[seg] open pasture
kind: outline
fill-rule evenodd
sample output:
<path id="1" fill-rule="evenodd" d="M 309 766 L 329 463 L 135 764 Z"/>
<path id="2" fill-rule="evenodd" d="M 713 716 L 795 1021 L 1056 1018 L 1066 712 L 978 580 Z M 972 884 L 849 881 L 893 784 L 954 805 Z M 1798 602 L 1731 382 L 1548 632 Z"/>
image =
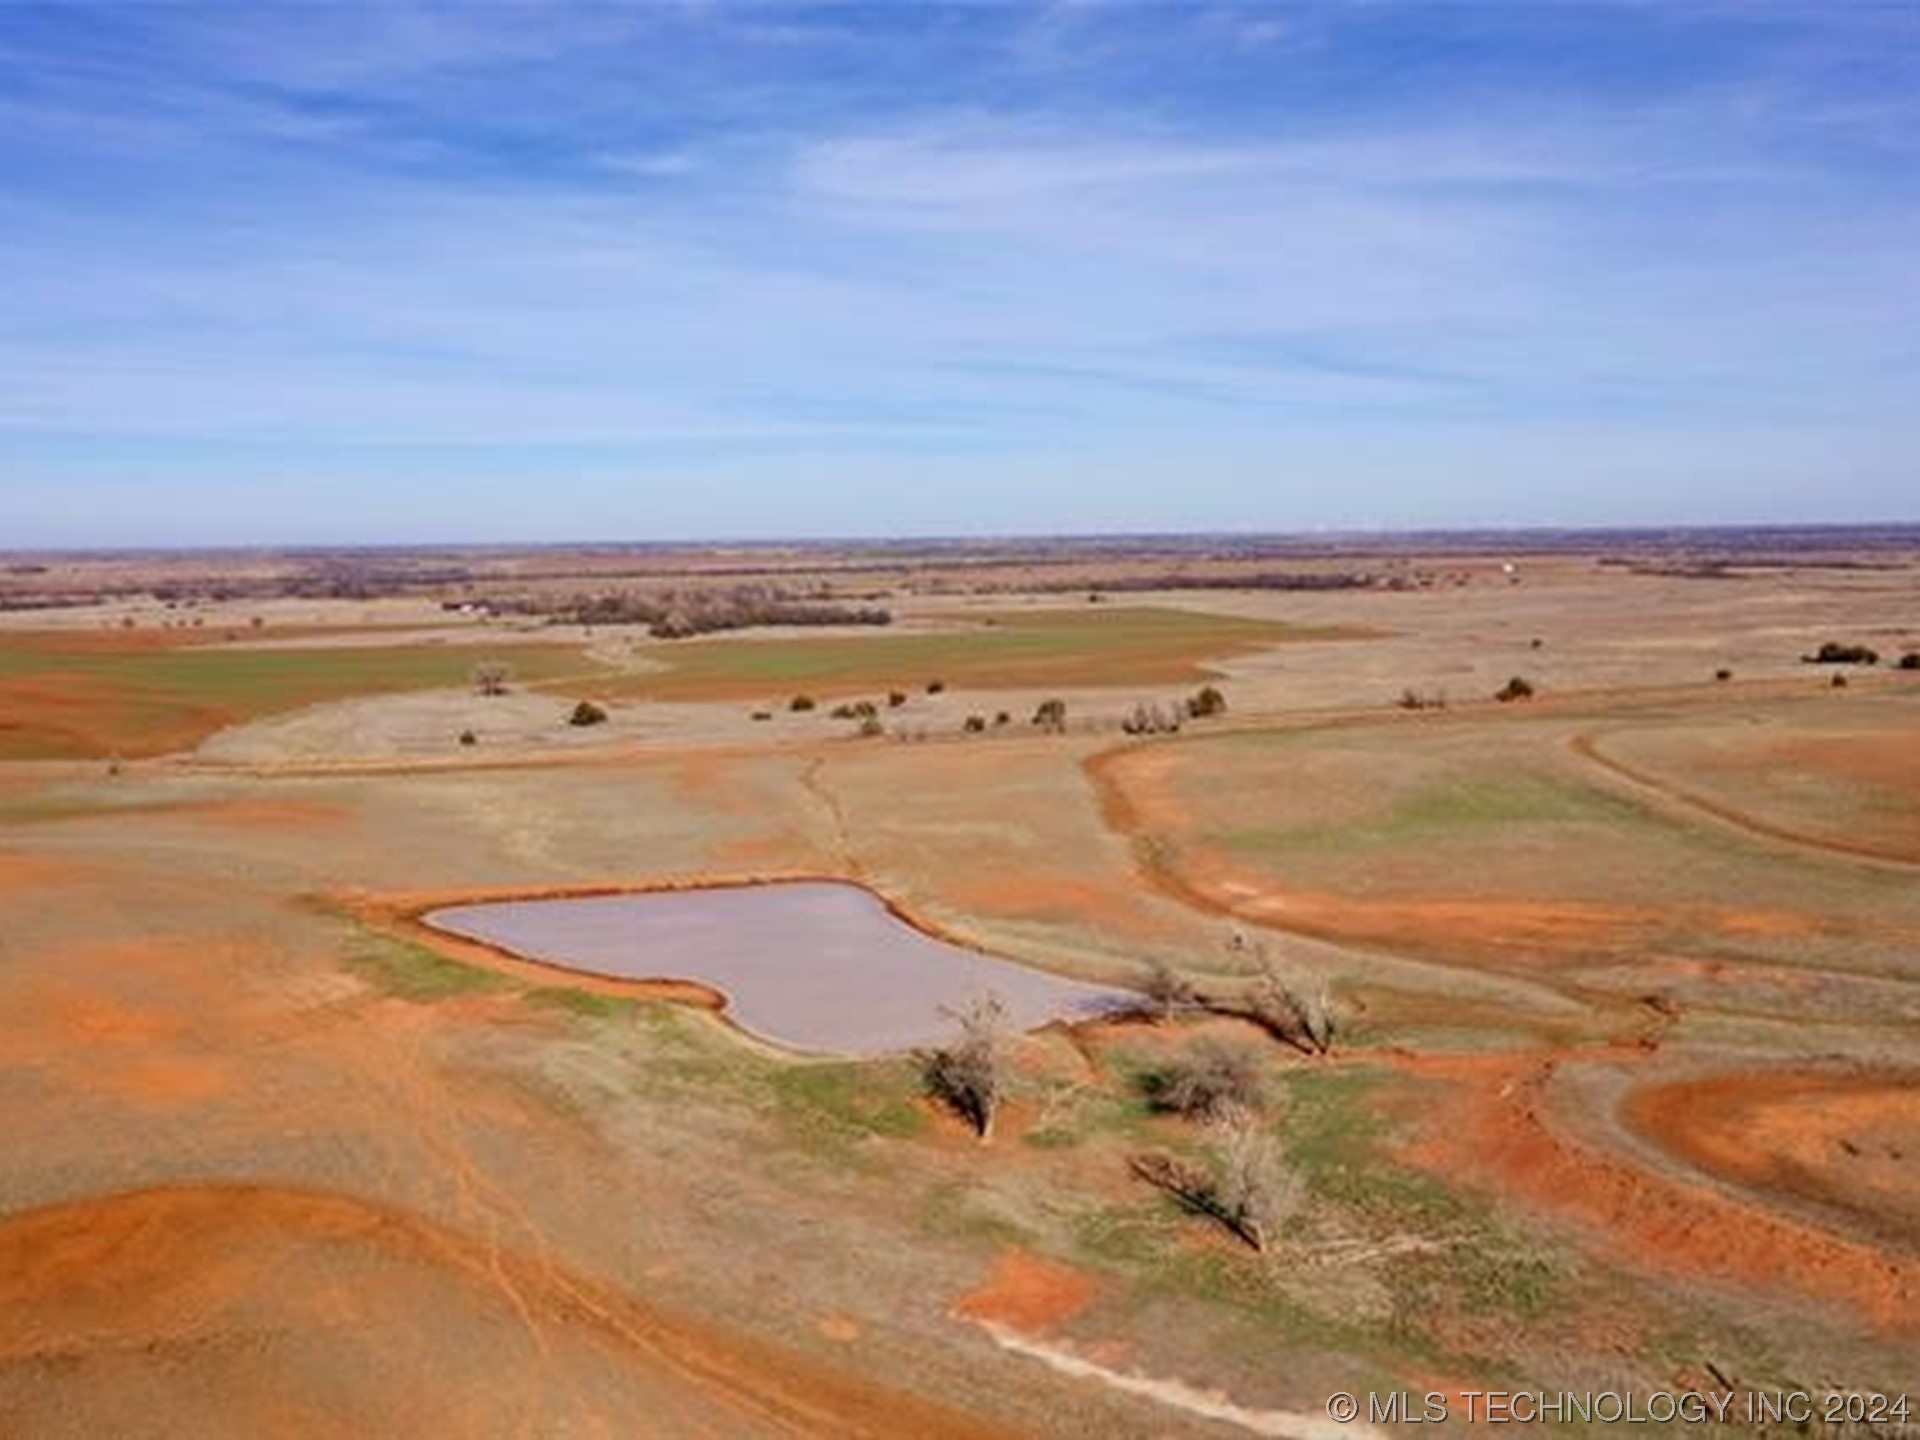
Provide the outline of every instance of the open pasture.
<path id="1" fill-rule="evenodd" d="M 477 659 L 498 659 L 529 683 L 597 669 L 574 648 L 520 643 L 491 648 L 426 644 L 292 648 L 244 648 L 217 643 L 157 644 L 136 638 L 123 642 L 82 632 L 29 633 L 0 631 L 0 759 L 140 757 L 187 749 L 225 726 L 341 698 L 430 688 L 468 686 Z"/>
<path id="2" fill-rule="evenodd" d="M 853 636 L 696 640 L 638 647 L 638 656 L 663 668 L 603 679 L 592 689 L 598 697 L 676 700 L 784 700 L 797 692 L 823 697 L 920 693 L 933 681 L 955 689 L 1029 689 L 1197 684 L 1216 677 L 1215 663 L 1288 642 L 1351 638 L 1363 632 L 1341 627 L 1296 627 L 1275 621 L 1206 614 L 1194 610 L 1116 605 L 959 614 L 933 630 Z"/>
<path id="3" fill-rule="evenodd" d="M 1683 802 L 1692 802 L 1730 822 L 1808 846 L 1920 864 L 1920 690 L 1861 698 L 1844 706 L 1809 702 L 1756 714 L 1599 730 L 1588 742 L 1593 757 L 1618 765 Z"/>
<path id="4" fill-rule="evenodd" d="M 1591 721 L 1503 714 L 1392 718 L 1378 723 L 1201 737 L 1109 755 L 1093 771 L 1148 840 L 1151 864 L 1168 883 L 1217 909 L 1277 929 L 1537 977 L 1577 970 L 1610 987 L 1644 982 L 1663 971 L 1719 967 L 1730 1004 L 1748 965 L 1757 967 L 1751 1001 L 1772 1010 L 1807 1003 L 1799 989 L 1875 976 L 1913 979 L 1920 931 L 1920 888 L 1911 872 L 1871 867 L 1743 831 L 1641 791 L 1586 759 L 1575 743 Z M 1610 743 L 1638 733 L 1633 719 L 1609 721 Z M 1782 973 L 1798 975 L 1804 984 L 1776 994 Z M 1781 731 L 1800 713 L 1787 705 L 1777 712 Z"/>
<path id="5" fill-rule="evenodd" d="M 717 1434 L 1301 1434 L 1331 1390 L 1504 1382 L 1680 1384 L 1706 1360 L 1749 1385 L 1823 1374 L 1886 1390 L 1911 1373 L 1919 1273 L 1912 1183 L 1920 899 L 1896 848 L 1913 792 L 1902 746 L 1916 700 L 1886 666 L 1839 689 L 1798 659 L 1809 634 L 1852 634 L 1899 609 L 1906 574 L 1731 582 L 1778 605 L 1730 608 L 1682 580 L 1544 562 L 1443 590 L 1177 595 L 1113 604 L 942 595 L 900 603 L 895 629 L 774 631 L 661 644 L 614 626 L 545 646 L 417 643 L 439 607 L 417 602 L 387 644 L 267 631 L 259 646 L 78 629 L 10 644 L 0 682 L 91 696 L 61 753 L 180 751 L 125 768 L 0 762 L 0 1121 L 30 1137 L 0 1174 L 0 1300 L 32 1320 L 0 1345 L 0 1430 L 189 1430 L 416 1429 L 435 1383 L 458 1386 L 457 1431 L 704 1429 Z M 438 906 L 803 878 L 855 882 L 940 936 L 1060 977 L 1138 992 L 1168 965 L 1213 1006 L 1009 1036 L 1002 1110 L 989 1144 L 934 1098 L 915 1057 L 787 1054 L 709 1012 L 713 991 L 521 964 L 417 923 Z M 1292 1207 L 1261 1254 L 1149 1186 L 1132 1164 L 1145 1151 L 1206 1163 L 1213 1132 L 1169 1099 L 1203 1063 L 1239 1085 L 1284 1164 Z M 1250 1016 L 1267 960 L 1285 981 L 1324 986 L 1337 1030 L 1321 1055 Z M 860 737 L 826 705 L 753 724 L 747 706 L 898 690 L 886 736 Z M 1170 704 L 1208 682 L 1227 692 L 1229 713 L 1148 738 L 1117 727 L 1135 702 Z M 743 963 L 794 963 L 800 938 L 775 925 L 737 938 Z M 478 697 L 468 671 L 482 657 L 510 661 L 520 694 Z M 605 726 L 568 727 L 572 698 L 615 690 Z M 1023 723 L 1056 690 L 1076 721 L 1063 736 Z M 1491 689 L 1524 671 L 1540 698 L 1495 707 Z M 350 612 L 305 600 L 287 618 L 332 627 Z M 1402 689 L 1449 693 L 1450 709 L 1400 710 Z M 651 940 L 634 974 L 689 969 Z M 67 712 L 20 701 L 42 736 Z M 347 743 L 414 726 L 417 745 Z"/>

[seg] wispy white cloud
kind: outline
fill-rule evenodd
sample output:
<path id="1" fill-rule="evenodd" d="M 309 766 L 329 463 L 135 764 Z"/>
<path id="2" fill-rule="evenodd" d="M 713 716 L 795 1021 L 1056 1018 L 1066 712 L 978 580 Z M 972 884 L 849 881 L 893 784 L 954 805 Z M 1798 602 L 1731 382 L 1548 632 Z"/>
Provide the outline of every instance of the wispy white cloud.
<path id="1" fill-rule="evenodd" d="M 1778 46 L 1728 60 L 1710 78 L 1599 80 L 1573 100 L 1532 82 L 1533 50 L 1516 43 L 1501 89 L 1411 96 L 1392 76 L 1423 56 L 1400 35 L 1372 79 L 1333 7 L 1272 11 L 1250 6 L 929 11 L 911 25 L 846 27 L 843 12 L 693 6 L 553 12 L 545 8 L 153 12 L 127 33 L 58 43 L 0 19 L 0 65 L 32 81 L 0 91 L 0 260 L 18 282 L 0 319 L 0 461 L 27 486 L 118 474 L 155 443 L 219 466 L 336 462 L 372 474 L 587 447 L 600 465 L 738 464 L 711 504 L 785 483 L 805 457 L 949 478 L 961 453 L 1064 488 L 1105 504 L 1092 475 L 1197 470 L 1194 523 L 1221 523 L 1240 496 L 1250 518 L 1273 456 L 1379 488 L 1379 519 L 1420 510 L 1439 456 L 1475 464 L 1469 494 L 1501 495 L 1562 436 L 1668 483 L 1651 438 L 1689 450 L 1702 473 L 1782 475 L 1783 430 L 1846 440 L 1869 486 L 1915 434 L 1911 339 L 1920 305 L 1920 186 L 1899 124 L 1920 102 L 1857 71 L 1881 62 L 1832 37 L 1812 79 Z"/>

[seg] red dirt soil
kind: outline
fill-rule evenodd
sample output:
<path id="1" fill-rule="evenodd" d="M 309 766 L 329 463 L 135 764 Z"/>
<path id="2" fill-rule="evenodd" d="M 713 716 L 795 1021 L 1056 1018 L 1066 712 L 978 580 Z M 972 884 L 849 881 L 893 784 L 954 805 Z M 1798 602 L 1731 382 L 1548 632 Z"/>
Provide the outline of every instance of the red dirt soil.
<path id="1" fill-rule="evenodd" d="M 1028 1335 L 1040 1335 L 1064 1325 L 1087 1308 L 1096 1294 L 1093 1279 L 1075 1268 L 1016 1247 L 1001 1252 L 984 1284 L 958 1301 L 952 1311 L 958 1317 L 1006 1327 Z"/>
<path id="2" fill-rule="evenodd" d="M 1629 1096 L 1621 1115 L 1631 1130 L 1699 1170 L 1759 1195 L 1785 1194 L 1809 1201 L 1865 1226 L 1874 1235 L 1920 1251 L 1920 1074 L 1890 1074 L 1763 1072 L 1720 1076 L 1642 1088 Z"/>
<path id="3" fill-rule="evenodd" d="M 1410 1160 L 1441 1175 L 1468 1178 L 1516 1199 L 1540 1213 L 1589 1228 L 1607 1256 L 1643 1272 L 1693 1277 L 1752 1291 L 1789 1291 L 1846 1308 L 1881 1331 L 1920 1335 L 1920 1259 L 1897 1256 L 1806 1223 L 1636 1165 L 1626 1157 L 1600 1152 L 1555 1130 L 1546 1091 L 1559 1064 L 1572 1060 L 1630 1061 L 1647 1052 L 1622 1046 L 1547 1055 L 1397 1056 L 1392 1063 L 1406 1074 L 1448 1082 L 1421 1139 L 1407 1147 Z"/>
<path id="4" fill-rule="evenodd" d="M 985 1435 L 992 1432 L 954 1413 L 662 1313 L 541 1259 L 514 1254 L 406 1211 L 336 1193 L 225 1184 L 151 1189 L 54 1205 L 0 1221 L 0 1401 L 0 1427 L 72 1426 L 136 1376 L 164 1404 L 196 1420 L 232 1419 L 236 1432 L 331 1433 L 428 1421 L 464 1433 L 508 1428 L 514 1414 L 538 1427 L 574 1418 L 607 1433 L 715 1433 L 786 1436 Z M 335 1398 L 310 1381 L 345 1358 L 359 1374 L 385 1376 L 385 1388 Z M 302 1379 L 309 1381 L 306 1407 L 283 1393 Z M 434 1311 L 414 1313 L 430 1295 Z"/>

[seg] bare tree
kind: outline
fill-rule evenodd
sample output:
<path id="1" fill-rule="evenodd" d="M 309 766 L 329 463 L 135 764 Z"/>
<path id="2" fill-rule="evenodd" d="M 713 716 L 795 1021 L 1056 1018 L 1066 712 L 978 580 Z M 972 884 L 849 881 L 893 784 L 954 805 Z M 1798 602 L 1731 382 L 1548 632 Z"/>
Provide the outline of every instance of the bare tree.
<path id="1" fill-rule="evenodd" d="M 482 660 L 473 667 L 471 679 L 477 694 L 494 698 L 506 694 L 512 677 L 512 669 L 504 662 L 496 660 Z"/>
<path id="2" fill-rule="evenodd" d="M 1236 1231 L 1248 1235 L 1255 1250 L 1265 1250 L 1276 1233 L 1300 1207 L 1304 1192 L 1297 1176 L 1286 1167 L 1277 1138 L 1261 1123 L 1257 1115 L 1243 1107 L 1227 1107 L 1211 1124 L 1211 1140 L 1219 1203 L 1232 1218 Z"/>
<path id="3" fill-rule="evenodd" d="M 1233 1107 L 1211 1122 L 1207 1166 L 1203 1167 L 1161 1153 L 1137 1155 L 1128 1162 L 1136 1175 L 1172 1196 L 1189 1210 L 1217 1222 L 1258 1253 L 1267 1250 L 1286 1221 L 1298 1210 L 1305 1194 L 1297 1177 L 1286 1167 L 1277 1141 L 1250 1111 Z"/>
<path id="4" fill-rule="evenodd" d="M 927 1091 L 971 1125 L 982 1142 L 990 1140 L 994 1119 L 1003 1095 L 1004 1045 L 1008 1022 L 1005 1004 L 991 993 L 976 1000 L 959 1012 L 948 1012 L 960 1031 L 955 1043 L 921 1053 L 918 1057 Z"/>
<path id="5" fill-rule="evenodd" d="M 1216 1001 L 1212 1008 L 1253 1020 L 1277 1038 L 1309 1054 L 1324 1055 L 1331 1051 L 1335 1033 L 1334 1012 L 1325 982 L 1317 977 L 1289 978 L 1256 946 L 1253 952 L 1261 970 L 1241 1002 Z"/>

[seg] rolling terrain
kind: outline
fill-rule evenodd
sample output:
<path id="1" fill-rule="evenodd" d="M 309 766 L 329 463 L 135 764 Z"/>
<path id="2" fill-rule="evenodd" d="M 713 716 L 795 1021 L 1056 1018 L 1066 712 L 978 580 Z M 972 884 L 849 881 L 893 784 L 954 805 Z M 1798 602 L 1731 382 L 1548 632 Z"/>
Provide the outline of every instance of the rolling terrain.
<path id="1" fill-rule="evenodd" d="M 1920 681 L 1920 551 L 1879 546 L 1718 568 L 1487 539 L 1461 549 L 1256 562 L 1309 574 L 1364 566 L 1373 580 L 1341 588 L 1232 587 L 1255 562 L 1179 558 L 1187 585 L 1120 591 L 1169 559 L 1071 553 L 1071 592 L 1031 553 L 864 558 L 856 583 L 894 611 L 885 628 L 749 630 L 685 640 L 485 609 L 487 576 L 358 596 L 155 599 L 120 560 L 33 577 L 79 603 L 0 616 L 0 1116 L 0 1434 L 1323 1435 L 1333 1390 L 1913 1388 L 1920 1328 Z M 694 987 L 580 978 L 436 935 L 417 918 L 444 903 L 795 877 L 853 880 L 932 934 L 1066 976 L 1140 990 L 1166 965 L 1215 1003 L 1033 1032 L 1008 1044 L 1005 1102 L 988 1144 L 928 1096 L 914 1058 L 799 1058 L 743 1034 Z M 1202 1164 L 1210 1132 L 1153 1098 L 1166 1073 L 1208 1049 L 1248 1056 L 1295 1203 L 1260 1253 L 1139 1178 L 1143 1152 Z M 1246 1019 L 1265 967 L 1327 992 L 1337 1030 L 1325 1054 Z M 273 578 L 211 556 L 164 562 L 168 587 L 238 583 Z M 782 555 L 781 582 L 810 587 L 859 556 Z M 1806 664 L 1824 640 L 1872 643 L 1878 665 Z M 566 557 L 492 559 L 518 593 Z M 1226 712 L 1142 730 L 1212 685 Z M 480 662 L 509 666 L 508 694 L 475 693 Z M 539 585 L 612 585 L 598 560 Z M 1492 698 L 1515 675 L 1533 698 Z"/>

